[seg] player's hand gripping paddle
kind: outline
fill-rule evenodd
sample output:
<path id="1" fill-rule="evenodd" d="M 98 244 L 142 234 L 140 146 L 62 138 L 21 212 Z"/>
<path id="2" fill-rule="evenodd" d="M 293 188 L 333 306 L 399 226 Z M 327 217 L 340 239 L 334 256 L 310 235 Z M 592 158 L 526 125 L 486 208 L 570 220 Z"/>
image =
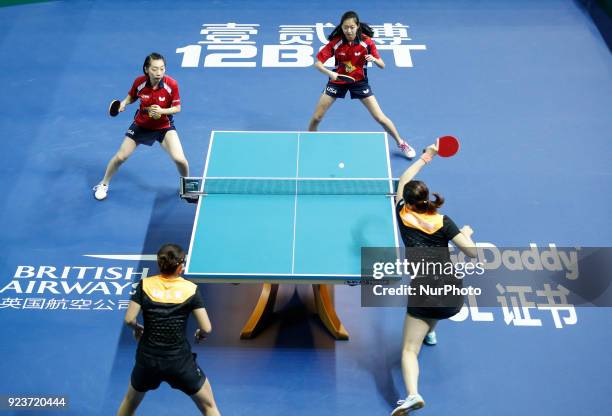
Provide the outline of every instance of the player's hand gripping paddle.
<path id="1" fill-rule="evenodd" d="M 449 157 L 453 156 L 458 152 L 459 148 L 459 143 L 458 139 L 452 136 L 443 136 L 439 138 L 438 137 L 437 142 L 438 151 L 437 154 L 441 157 Z"/>
<path id="2" fill-rule="evenodd" d="M 148 112 L 150 118 L 152 118 L 156 120 L 158 120 L 161 118 L 161 114 L 152 112 L 154 111 L 153 107 L 156 107 L 155 111 L 160 109 L 159 106 L 155 105 L 154 106 L 146 107 L 143 109 Z"/>
<path id="3" fill-rule="evenodd" d="M 119 100 L 113 100 L 110 105 L 109 108 L 109 115 L 112 117 L 114 117 L 118 115 L 121 103 Z"/>
<path id="4" fill-rule="evenodd" d="M 355 78 L 354 78 L 350 76 L 341 74 L 337 74 L 337 75 L 336 79 L 339 80 L 352 83 L 356 81 Z"/>

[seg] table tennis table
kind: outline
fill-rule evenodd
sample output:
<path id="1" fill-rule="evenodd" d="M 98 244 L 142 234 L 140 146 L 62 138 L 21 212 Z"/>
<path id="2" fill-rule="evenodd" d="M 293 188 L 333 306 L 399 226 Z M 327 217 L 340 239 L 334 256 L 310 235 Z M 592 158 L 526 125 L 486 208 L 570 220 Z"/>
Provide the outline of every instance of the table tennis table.
<path id="1" fill-rule="evenodd" d="M 273 306 L 279 283 L 305 283 L 313 285 L 317 309 L 323 322 L 337 339 L 348 339 L 348 334 L 335 313 L 328 285 L 359 281 L 361 274 L 361 247 L 398 247 L 398 239 L 393 199 L 393 184 L 386 133 L 334 132 L 219 131 L 212 131 L 201 185 L 203 195 L 199 199 L 190 243 L 186 272 L 191 279 L 202 282 L 245 282 L 264 283 L 262 295 L 242 334 L 243 338 L 252 337 L 263 316 Z M 217 190 L 207 193 L 208 186 L 228 181 L 254 183 L 262 190 Z M 381 183 L 386 192 L 367 193 L 359 190 L 361 183 Z M 282 191 L 265 190 L 271 184 L 281 184 Z"/>

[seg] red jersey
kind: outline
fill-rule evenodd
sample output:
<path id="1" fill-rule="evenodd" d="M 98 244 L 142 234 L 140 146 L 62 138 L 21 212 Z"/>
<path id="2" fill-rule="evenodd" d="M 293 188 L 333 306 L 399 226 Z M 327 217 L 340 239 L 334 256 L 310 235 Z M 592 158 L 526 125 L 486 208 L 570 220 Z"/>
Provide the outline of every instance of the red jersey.
<path id="1" fill-rule="evenodd" d="M 157 120 L 149 116 L 148 111 L 144 109 L 155 104 L 162 108 L 168 108 L 180 105 L 180 100 L 178 84 L 174 79 L 166 75 L 162 79 L 157 88 L 153 89 L 150 84 L 148 76 L 142 75 L 135 80 L 128 94 L 135 100 L 140 98 L 140 105 L 134 120 L 137 125 L 146 129 L 155 130 L 159 130 L 169 128 L 172 122 L 172 115 L 163 115 Z"/>
<path id="2" fill-rule="evenodd" d="M 378 59 L 380 57 L 375 44 L 370 37 L 362 34 L 360 42 L 354 41 L 349 43 L 345 43 L 341 36 L 335 37 L 326 44 L 317 55 L 317 59 L 322 63 L 324 63 L 333 56 L 335 57 L 336 66 L 334 71 L 340 74 L 344 74 L 353 77 L 356 81 L 367 80 L 367 72 L 365 55 L 370 54 Z M 345 84 L 346 82 L 337 80 L 331 82 L 339 84 Z"/>

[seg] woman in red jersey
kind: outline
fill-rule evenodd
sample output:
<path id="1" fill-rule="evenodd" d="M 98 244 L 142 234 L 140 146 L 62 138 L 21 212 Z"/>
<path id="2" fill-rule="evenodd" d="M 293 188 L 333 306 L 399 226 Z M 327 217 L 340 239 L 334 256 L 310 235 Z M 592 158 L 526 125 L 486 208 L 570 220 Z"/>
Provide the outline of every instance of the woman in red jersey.
<path id="1" fill-rule="evenodd" d="M 371 39 L 373 32 L 369 26 L 360 22 L 358 15 L 353 11 L 349 11 L 343 14 L 340 24 L 332 32 L 328 38 L 329 42 L 317 55 L 317 61 L 314 65 L 318 70 L 329 77 L 329 81 L 318 103 L 309 125 L 309 131 L 316 131 L 319 124 L 327 111 L 337 98 L 344 98 L 347 92 L 350 91 L 351 99 L 359 99 L 378 123 L 391 135 L 404 155 L 411 160 L 416 154 L 412 147 L 402 140 L 394 124 L 382 111 L 368 83 L 367 72 L 367 64 L 371 62 L 382 69 L 385 65 L 377 50 L 375 43 Z M 332 72 L 323 65 L 330 57 L 335 57 L 336 67 Z M 355 81 L 349 82 L 338 79 L 338 75 L 346 75 L 352 77 Z"/>
<path id="2" fill-rule="evenodd" d="M 125 137 L 118 151 L 109 162 L 104 176 L 100 183 L 94 187 L 94 195 L 97 200 L 104 200 L 107 196 L 110 180 L 119 168 L 129 157 L 140 143 L 150 146 L 157 140 L 174 161 L 181 176 L 188 176 L 189 166 L 184 154 L 181 143 L 173 123 L 173 115 L 181 111 L 178 83 L 172 78 L 165 74 L 165 60 L 163 56 L 157 53 L 152 53 L 146 57 L 143 66 L 144 75 L 137 77 L 127 96 L 121 101 L 119 112 L 123 112 L 128 105 L 140 99 L 140 105 L 133 122 L 126 132 Z"/>

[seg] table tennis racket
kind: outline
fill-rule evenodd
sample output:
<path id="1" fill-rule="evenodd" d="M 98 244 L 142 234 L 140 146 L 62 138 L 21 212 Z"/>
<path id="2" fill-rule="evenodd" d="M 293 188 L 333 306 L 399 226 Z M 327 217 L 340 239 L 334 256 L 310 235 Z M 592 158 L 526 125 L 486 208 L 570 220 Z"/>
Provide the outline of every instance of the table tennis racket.
<path id="1" fill-rule="evenodd" d="M 110 116 L 113 117 L 117 116 L 119 112 L 119 110 L 121 103 L 119 100 L 113 100 L 110 105 L 108 111 Z"/>
<path id="2" fill-rule="evenodd" d="M 349 82 L 351 83 L 356 81 L 355 78 L 354 78 L 350 76 L 341 74 L 337 74 L 337 80 L 346 81 L 344 82 Z"/>
<path id="3" fill-rule="evenodd" d="M 443 136 L 437 139 L 438 155 L 441 157 L 450 157 L 455 155 L 458 151 L 460 146 L 458 139 L 453 136 Z"/>

